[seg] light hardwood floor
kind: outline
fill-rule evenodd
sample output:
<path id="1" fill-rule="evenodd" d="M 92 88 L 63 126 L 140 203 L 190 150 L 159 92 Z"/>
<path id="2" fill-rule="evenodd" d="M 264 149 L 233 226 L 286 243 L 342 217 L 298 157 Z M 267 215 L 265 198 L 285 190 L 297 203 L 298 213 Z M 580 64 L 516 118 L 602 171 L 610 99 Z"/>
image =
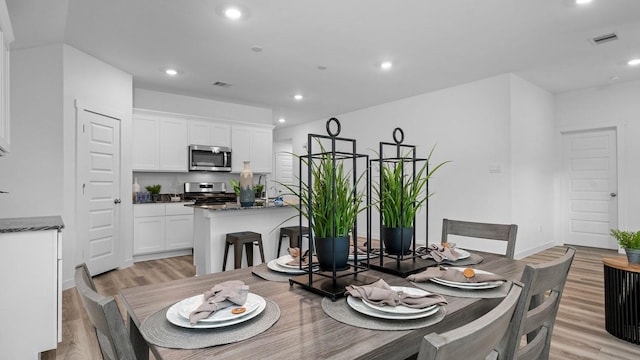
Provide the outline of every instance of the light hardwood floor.
<path id="1" fill-rule="evenodd" d="M 604 327 L 603 272 L 602 257 L 620 256 L 615 251 L 578 247 L 561 303 L 554 330 L 551 351 L 551 359 L 610 359 L 623 360 L 640 359 L 640 346 L 623 341 L 607 333 Z M 137 263 L 131 267 L 96 276 L 94 280 L 99 292 L 106 295 L 115 295 L 124 316 L 124 311 L 118 297 L 119 289 L 194 276 L 195 272 L 191 255 Z M 42 353 L 42 359 L 101 359 L 94 333 L 75 289 L 70 289 L 63 292 L 63 342 L 59 344 L 57 350 Z M 539 263 L 549 261 L 563 255 L 565 247 L 556 247 L 526 258 L 529 263 Z"/>

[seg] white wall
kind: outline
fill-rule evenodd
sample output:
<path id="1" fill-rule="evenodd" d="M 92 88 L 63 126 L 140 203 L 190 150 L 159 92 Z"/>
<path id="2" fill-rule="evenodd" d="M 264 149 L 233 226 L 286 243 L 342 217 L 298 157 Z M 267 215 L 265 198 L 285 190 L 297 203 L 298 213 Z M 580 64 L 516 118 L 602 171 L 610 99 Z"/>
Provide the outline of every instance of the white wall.
<path id="1" fill-rule="evenodd" d="M 75 209 L 76 195 L 75 175 L 76 111 L 75 104 L 78 100 L 84 107 L 98 110 L 103 113 L 121 118 L 121 201 L 120 207 L 121 215 L 121 224 L 120 239 L 124 253 L 120 255 L 123 260 L 121 267 L 133 263 L 132 251 L 133 247 L 133 225 L 132 202 L 131 160 L 131 126 L 133 90 L 132 83 L 132 76 L 70 46 L 64 44 L 64 97 L 63 101 L 64 121 L 64 207 L 65 228 L 63 257 L 64 255 L 64 272 L 65 288 L 73 286 L 73 271 L 76 264 L 86 261 L 82 256 L 82 240 L 76 237 Z"/>
<path id="2" fill-rule="evenodd" d="M 556 96 L 556 118 L 559 131 L 585 130 L 594 128 L 617 127 L 618 153 L 618 227 L 622 229 L 635 230 L 640 230 L 640 185 L 640 163 L 638 159 L 640 152 L 640 120 L 640 81 L 631 81 L 603 87 L 592 88 L 560 94 Z"/>
<path id="3" fill-rule="evenodd" d="M 511 168 L 512 222 L 519 225 L 517 234 L 516 253 L 520 256 L 526 256 L 555 245 L 554 234 L 555 220 L 554 213 L 555 141 L 554 96 L 548 92 L 515 76 L 511 76 Z"/>
<path id="4" fill-rule="evenodd" d="M 273 109 L 231 103 L 206 99 L 172 94 L 149 90 L 136 88 L 133 93 L 134 99 L 133 107 L 137 108 L 183 114 L 201 116 L 221 120 L 266 124 L 273 125 Z"/>
<path id="5" fill-rule="evenodd" d="M 13 51 L 11 55 L 10 91 L 11 129 L 11 152 L 6 156 L 0 158 L 0 190 L 8 191 L 10 194 L 0 194 L 0 218 L 63 215 L 63 161 L 62 100 L 62 70 L 63 54 L 61 45 L 50 46 Z"/>
<path id="6" fill-rule="evenodd" d="M 435 193 L 429 200 L 429 242 L 439 242 L 443 218 L 502 223 L 517 223 L 523 230 L 523 236 L 518 238 L 516 253 L 525 253 L 540 246 L 539 234 L 540 223 L 544 223 L 543 234 L 550 237 L 554 224 L 553 216 L 545 215 L 553 211 L 552 192 L 532 203 L 529 195 L 522 195 L 526 191 L 546 191 L 553 188 L 552 170 L 548 160 L 552 158 L 553 135 L 552 130 L 552 95 L 512 75 L 506 74 L 337 116 L 343 126 L 341 136 L 357 139 L 358 152 L 373 155 L 372 149 L 378 149 L 379 141 L 392 141 L 392 130 L 400 126 L 405 132 L 405 143 L 419 145 L 419 156 L 426 156 L 431 147 L 437 144 L 432 160 L 434 164 L 446 160 L 453 161 L 440 169 L 430 182 L 430 190 Z M 274 140 L 292 139 L 294 152 L 302 154 L 308 133 L 326 134 L 324 127 L 326 118 L 312 123 L 275 130 Z M 424 214 L 418 214 L 418 239 L 424 239 L 420 232 L 424 227 Z M 377 215 L 374 211 L 371 235 L 378 237 Z M 539 144 L 550 145 L 538 154 L 528 153 Z M 524 139 L 529 131 L 539 134 L 540 138 Z M 540 173 L 534 177 L 540 184 L 526 178 L 529 173 Z"/>

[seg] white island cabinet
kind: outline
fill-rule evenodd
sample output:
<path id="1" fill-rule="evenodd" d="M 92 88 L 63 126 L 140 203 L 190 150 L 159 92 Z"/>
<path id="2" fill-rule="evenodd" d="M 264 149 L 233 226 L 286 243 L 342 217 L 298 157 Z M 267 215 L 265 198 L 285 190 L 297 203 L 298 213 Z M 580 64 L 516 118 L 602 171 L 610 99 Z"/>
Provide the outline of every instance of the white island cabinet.
<path id="1" fill-rule="evenodd" d="M 226 234 L 231 232 L 250 231 L 261 234 L 266 262 L 277 257 L 276 250 L 279 237 L 279 227 L 284 226 L 293 226 L 299 223 L 299 211 L 291 206 L 276 207 L 272 206 L 264 207 L 237 208 L 225 209 L 208 209 L 204 206 L 194 208 L 194 264 L 196 268 L 196 275 L 201 275 L 222 271 Z M 234 269 L 233 251 L 230 247 L 226 270 Z M 258 247 L 254 246 L 253 260 L 255 265 L 261 264 L 261 260 Z M 245 253 L 243 251 L 243 267 L 247 266 Z M 288 246 L 288 240 L 284 240 L 283 246 L 285 250 Z"/>
<path id="2" fill-rule="evenodd" d="M 0 286 L 3 292 L 0 301 L 0 359 L 39 359 L 39 353 L 57 348 L 57 343 L 62 340 L 62 314 L 61 310 L 62 300 L 62 242 L 61 237 L 62 221 L 59 216 L 44 217 L 0 219 Z"/>

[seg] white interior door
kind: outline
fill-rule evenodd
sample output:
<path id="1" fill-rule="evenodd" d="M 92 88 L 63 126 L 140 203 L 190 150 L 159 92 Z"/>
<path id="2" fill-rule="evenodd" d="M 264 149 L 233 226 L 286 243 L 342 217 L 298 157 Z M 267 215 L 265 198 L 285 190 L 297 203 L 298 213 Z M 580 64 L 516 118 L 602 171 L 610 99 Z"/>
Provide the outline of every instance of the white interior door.
<path id="1" fill-rule="evenodd" d="M 274 164 L 275 162 L 274 170 L 275 174 L 274 178 L 276 182 L 274 186 L 275 193 L 270 196 L 278 196 L 282 192 L 286 192 L 286 189 L 281 184 L 294 184 L 293 167 L 292 142 L 290 141 L 283 141 L 274 143 Z"/>
<path id="2" fill-rule="evenodd" d="M 78 243 L 83 245 L 82 260 L 87 263 L 92 274 L 99 274 L 115 268 L 119 266 L 118 255 L 122 249 L 119 241 L 120 197 L 120 120 L 112 117 L 93 112 L 87 109 L 78 108 L 78 129 L 77 133 L 78 149 L 78 184 L 79 188 L 78 205 Z"/>
<path id="3" fill-rule="evenodd" d="M 617 243 L 609 234 L 609 230 L 617 227 L 617 176 L 616 133 L 615 129 L 600 130 L 566 133 L 562 136 L 563 150 L 563 160 L 566 180 L 563 191 L 563 228 L 564 244 L 570 244 L 601 248 L 617 249 Z"/>

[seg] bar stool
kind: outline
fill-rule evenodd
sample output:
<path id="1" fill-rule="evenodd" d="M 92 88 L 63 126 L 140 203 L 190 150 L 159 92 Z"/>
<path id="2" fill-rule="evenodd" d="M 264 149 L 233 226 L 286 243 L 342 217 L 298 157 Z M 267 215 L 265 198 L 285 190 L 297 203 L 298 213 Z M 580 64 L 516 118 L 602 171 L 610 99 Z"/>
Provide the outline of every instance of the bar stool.
<path id="1" fill-rule="evenodd" d="M 234 268 L 237 269 L 241 268 L 242 264 L 242 249 L 245 245 L 247 262 L 248 266 L 253 266 L 253 246 L 255 245 L 259 247 L 262 262 L 265 263 L 265 259 L 261 235 L 262 234 L 249 231 L 244 231 L 226 234 L 226 243 L 222 271 L 225 271 L 230 244 L 234 246 Z"/>
<path id="2" fill-rule="evenodd" d="M 302 235 L 308 235 L 309 231 L 308 227 L 291 226 L 287 227 L 280 227 L 280 234 L 278 246 L 277 251 L 277 256 L 280 257 L 281 245 L 282 241 L 285 236 L 289 238 L 289 247 L 297 247 L 301 248 L 300 240 Z M 302 232 L 299 230 L 302 229 Z"/>

